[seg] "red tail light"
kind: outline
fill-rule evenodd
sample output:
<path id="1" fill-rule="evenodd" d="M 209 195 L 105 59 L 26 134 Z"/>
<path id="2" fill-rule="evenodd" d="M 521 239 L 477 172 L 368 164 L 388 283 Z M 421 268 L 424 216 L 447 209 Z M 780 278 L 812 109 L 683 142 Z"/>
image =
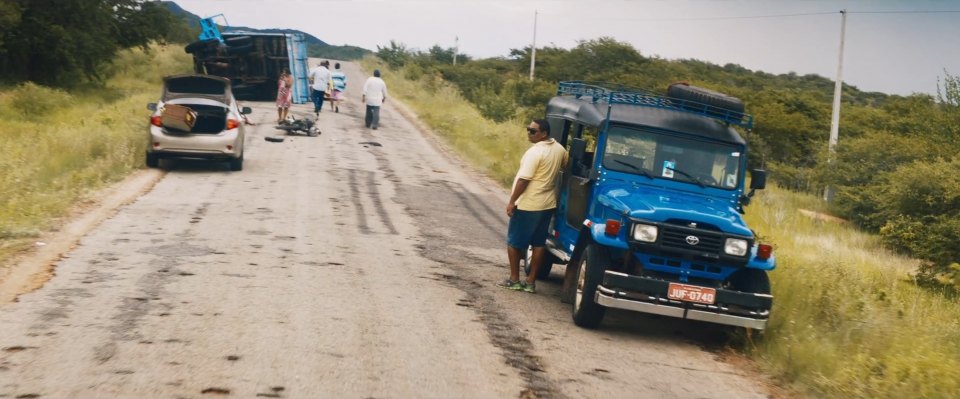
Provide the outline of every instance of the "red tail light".
<path id="1" fill-rule="evenodd" d="M 159 116 L 152 116 L 150 119 L 151 126 L 152 125 L 158 127 L 162 127 L 161 117 Z"/>
<path id="2" fill-rule="evenodd" d="M 227 130 L 231 130 L 236 128 L 240 126 L 240 123 L 236 120 L 232 119 L 228 119 L 226 125 Z"/>
<path id="3" fill-rule="evenodd" d="M 758 247 L 756 259 L 760 260 L 767 260 L 772 254 L 772 246 L 767 244 L 759 244 Z"/>
<path id="4" fill-rule="evenodd" d="M 609 236 L 618 236 L 621 226 L 620 221 L 610 219 L 605 222 L 605 234 Z"/>

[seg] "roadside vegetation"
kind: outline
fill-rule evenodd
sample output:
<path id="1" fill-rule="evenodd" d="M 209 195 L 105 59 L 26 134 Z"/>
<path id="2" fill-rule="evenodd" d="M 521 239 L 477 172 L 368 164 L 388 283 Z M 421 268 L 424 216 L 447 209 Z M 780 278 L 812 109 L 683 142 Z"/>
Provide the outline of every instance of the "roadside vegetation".
<path id="1" fill-rule="evenodd" d="M 923 266 L 932 264 L 897 254 L 882 236 L 854 221 L 814 217 L 837 210 L 821 202 L 818 190 L 803 190 L 790 172 L 778 167 L 762 144 L 758 158 L 769 158 L 761 165 L 789 175 L 776 180 L 778 185 L 759 193 L 745 216 L 764 241 L 774 243 L 779 266 L 771 275 L 775 301 L 771 323 L 762 336 L 737 335 L 729 345 L 751 357 L 757 367 L 775 377 L 782 386 L 802 396 L 848 398 L 960 397 L 960 324 L 960 305 L 948 284 L 926 284 L 918 279 Z M 390 85 L 391 96 L 400 100 L 460 155 L 505 186 L 510 184 L 523 151 L 529 146 L 522 129 L 532 117 L 542 115 L 544 103 L 555 92 L 555 81 L 530 81 L 510 60 L 479 60 L 456 67 L 437 60 L 438 51 L 418 52 L 393 42 L 389 48 L 380 48 L 380 57 L 367 57 L 361 62 L 366 70 L 381 69 Z M 764 143 L 758 130 L 769 123 L 787 129 L 800 120 L 798 115 L 771 112 L 772 105 L 747 102 L 748 110 L 756 114 L 758 126 L 747 138 Z M 924 95 L 914 99 L 894 98 L 888 101 L 922 104 L 933 114 L 940 112 Z M 819 170 L 816 163 L 804 168 L 805 186 L 814 187 Z M 489 85 L 466 86 L 465 76 L 487 76 Z M 841 155 L 838 167 L 854 167 L 856 162 Z M 912 175 L 919 182 L 936 182 L 919 171 Z M 601 40 L 583 46 L 622 45 Z M 589 49 L 578 56 L 603 53 L 600 49 Z M 806 97 L 811 95 L 794 89 L 794 96 Z M 686 79 L 698 84 L 723 89 L 694 79 Z M 819 151 L 808 144 L 816 162 Z M 859 165 L 852 173 L 866 174 Z M 867 97 L 887 98 L 877 92 Z M 902 184 L 899 189 L 907 193 L 909 185 Z M 786 148 L 791 143 L 777 143 Z"/>
<path id="2" fill-rule="evenodd" d="M 150 112 L 145 109 L 146 103 L 158 100 L 162 76 L 190 71 L 192 62 L 181 46 L 152 45 L 146 49 L 133 49 L 120 51 L 112 63 L 101 70 L 110 77 L 99 85 L 69 90 L 56 89 L 27 82 L 0 89 L 0 193 L 0 265 L 16 252 L 33 245 L 40 233 L 54 226 L 58 217 L 64 216 L 73 205 L 84 200 L 86 195 L 142 167 L 146 129 Z"/>

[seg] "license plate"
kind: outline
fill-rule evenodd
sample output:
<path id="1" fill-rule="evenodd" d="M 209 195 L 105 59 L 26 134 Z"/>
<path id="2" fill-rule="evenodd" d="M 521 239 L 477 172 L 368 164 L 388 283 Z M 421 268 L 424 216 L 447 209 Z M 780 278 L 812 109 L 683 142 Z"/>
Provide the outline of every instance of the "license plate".
<path id="1" fill-rule="evenodd" d="M 676 283 L 669 283 L 668 296 L 669 299 L 705 304 L 711 304 L 715 303 L 716 297 L 716 291 L 714 288 L 702 287 Z"/>

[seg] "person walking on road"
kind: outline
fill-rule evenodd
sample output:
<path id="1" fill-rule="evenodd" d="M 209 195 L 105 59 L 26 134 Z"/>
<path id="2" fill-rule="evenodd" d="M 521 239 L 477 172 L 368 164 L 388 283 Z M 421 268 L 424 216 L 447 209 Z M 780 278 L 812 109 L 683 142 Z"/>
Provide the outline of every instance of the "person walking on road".
<path id="1" fill-rule="evenodd" d="M 331 73 L 327 67 L 329 65 L 329 61 L 323 60 L 319 66 L 310 71 L 309 76 L 312 90 L 311 93 L 311 98 L 315 107 L 314 111 L 318 118 L 321 111 L 325 95 L 331 83 Z"/>
<path id="2" fill-rule="evenodd" d="M 288 69 L 284 68 L 278 80 L 278 89 L 276 103 L 278 110 L 278 123 L 283 123 L 287 117 L 289 110 L 292 105 L 293 78 L 290 74 Z"/>
<path id="3" fill-rule="evenodd" d="M 342 100 L 345 90 L 347 82 L 347 78 L 344 72 L 341 71 L 340 67 L 340 63 L 335 63 L 331 78 L 332 82 L 331 103 L 332 108 L 338 113 L 339 111 L 339 104 Z"/>
<path id="4" fill-rule="evenodd" d="M 365 125 L 367 128 L 371 128 L 375 130 L 378 128 L 380 107 L 386 101 L 387 93 L 387 87 L 381 76 L 380 69 L 375 69 L 372 77 L 368 78 L 363 87 L 362 101 L 366 104 Z"/>
<path id="5" fill-rule="evenodd" d="M 568 160 L 568 155 L 564 147 L 550 137 L 550 128 L 548 122 L 542 118 L 531 122 L 526 129 L 528 139 L 533 145 L 523 154 L 506 209 L 506 214 L 510 218 L 507 233 L 507 250 L 510 268 L 510 277 L 497 285 L 509 289 L 534 293 L 536 276 L 546 253 L 545 245 L 550 220 L 554 213 L 557 205 L 557 188 L 559 172 L 564 168 Z M 520 256 L 525 256 L 528 247 L 532 247 L 532 256 L 530 261 L 530 272 L 525 281 L 520 281 L 519 268 Z"/>

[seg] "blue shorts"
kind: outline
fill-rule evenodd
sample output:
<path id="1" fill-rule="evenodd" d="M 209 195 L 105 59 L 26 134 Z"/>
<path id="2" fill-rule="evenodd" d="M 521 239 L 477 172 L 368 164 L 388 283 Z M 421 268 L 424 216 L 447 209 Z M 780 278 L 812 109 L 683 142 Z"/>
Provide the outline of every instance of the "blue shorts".
<path id="1" fill-rule="evenodd" d="M 536 211 L 526 211 L 515 209 L 512 216 L 509 221 L 507 236 L 507 244 L 511 247 L 525 251 L 529 246 L 538 247 L 544 247 L 547 236 L 550 220 L 556 209 Z"/>

